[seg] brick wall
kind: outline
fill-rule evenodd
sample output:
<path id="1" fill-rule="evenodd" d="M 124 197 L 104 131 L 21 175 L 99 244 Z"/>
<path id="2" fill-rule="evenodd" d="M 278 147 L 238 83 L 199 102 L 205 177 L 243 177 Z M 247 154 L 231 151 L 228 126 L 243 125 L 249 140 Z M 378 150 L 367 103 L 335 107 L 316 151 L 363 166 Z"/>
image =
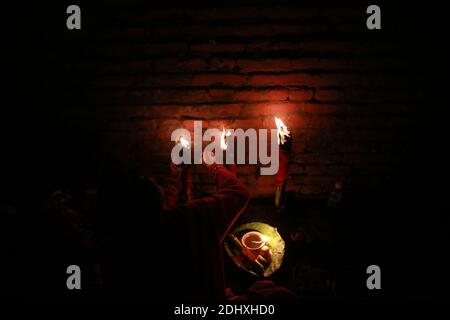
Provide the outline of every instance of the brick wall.
<path id="1" fill-rule="evenodd" d="M 401 33 L 401 25 L 383 14 L 383 30 L 369 31 L 365 26 L 365 5 L 342 9 L 330 7 L 271 6 L 263 4 L 173 8 L 148 6 L 139 8 L 131 2 L 125 5 L 113 4 L 98 8 L 82 6 L 83 26 L 81 31 L 71 32 L 56 26 L 64 20 L 44 22 L 49 27 L 36 39 L 46 44 L 36 49 L 40 59 L 31 62 L 34 70 L 48 75 L 44 85 L 52 96 L 45 98 L 59 121 L 68 131 L 75 129 L 88 137 L 95 136 L 94 158 L 106 158 L 113 155 L 125 163 L 138 167 L 146 174 L 161 175 L 169 158 L 172 145 L 170 134 L 173 129 L 192 126 L 193 120 L 204 120 L 204 126 L 239 128 L 274 128 L 274 115 L 281 117 L 291 130 L 294 139 L 288 189 L 308 196 L 328 193 L 336 179 L 343 179 L 347 187 L 370 186 L 386 183 L 404 162 L 419 124 L 419 107 L 424 97 L 422 60 L 416 49 L 416 43 Z M 238 171 L 242 179 L 250 186 L 255 196 L 273 194 L 274 177 L 259 177 L 257 166 L 241 166 Z M 195 178 L 203 182 L 203 171 L 199 168 Z"/>

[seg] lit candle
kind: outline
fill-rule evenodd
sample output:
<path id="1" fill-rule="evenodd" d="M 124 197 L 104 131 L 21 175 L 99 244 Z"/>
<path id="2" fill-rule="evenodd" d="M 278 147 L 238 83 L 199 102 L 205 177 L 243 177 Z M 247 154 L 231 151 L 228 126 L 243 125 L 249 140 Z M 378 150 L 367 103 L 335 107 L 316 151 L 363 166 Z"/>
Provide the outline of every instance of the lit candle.
<path id="1" fill-rule="evenodd" d="M 182 136 L 179 137 L 177 142 L 180 144 L 181 144 L 181 146 L 187 150 L 191 149 L 190 148 L 191 143 L 186 138 Z"/>
<path id="2" fill-rule="evenodd" d="M 192 185 L 192 168 L 191 166 L 187 166 L 183 172 L 183 176 L 182 178 L 183 180 L 184 190 L 186 197 L 187 202 L 193 198 Z M 183 152 L 190 152 L 191 144 L 191 142 L 184 137 L 180 136 L 177 141 L 183 148 Z"/>
<path id="3" fill-rule="evenodd" d="M 231 136 L 231 132 L 230 131 L 223 128 L 223 129 L 220 142 L 222 151 L 226 151 L 228 146 L 227 139 L 227 137 Z M 234 163 L 228 166 L 226 168 L 235 174 L 237 174 L 237 167 Z M 224 157 L 224 165 L 226 161 L 225 160 L 226 158 Z"/>
<path id="4" fill-rule="evenodd" d="M 291 145 L 291 140 L 287 138 L 291 138 L 291 134 L 288 128 L 280 118 L 275 117 L 275 122 L 277 129 L 278 135 L 279 153 L 279 169 L 276 176 L 276 185 L 275 204 L 278 208 L 281 204 L 282 198 L 286 184 L 288 174 L 289 156 L 290 149 Z"/>
<path id="5" fill-rule="evenodd" d="M 275 123 L 277 127 L 278 135 L 278 144 L 282 143 L 281 144 L 283 145 L 286 141 L 286 137 L 290 137 L 290 132 L 287 127 L 280 118 L 275 117 Z"/>
<path id="6" fill-rule="evenodd" d="M 231 134 L 231 132 L 230 131 L 225 129 L 224 127 L 222 133 L 221 138 L 221 142 L 220 140 L 222 150 L 227 150 L 227 146 L 226 137 L 230 136 Z"/>

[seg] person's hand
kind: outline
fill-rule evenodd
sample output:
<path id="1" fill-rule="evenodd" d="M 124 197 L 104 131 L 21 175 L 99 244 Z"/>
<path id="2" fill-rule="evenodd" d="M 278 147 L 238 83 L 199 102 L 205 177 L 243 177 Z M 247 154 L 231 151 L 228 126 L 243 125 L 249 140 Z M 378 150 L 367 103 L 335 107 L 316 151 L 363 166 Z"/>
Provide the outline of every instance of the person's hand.
<path id="1" fill-rule="evenodd" d="M 217 160 L 215 154 L 212 152 L 207 152 L 209 153 L 204 152 L 203 155 L 203 160 L 206 165 L 209 166 L 217 164 Z"/>
<path id="2" fill-rule="evenodd" d="M 184 168 L 182 165 L 177 165 L 172 162 L 170 165 L 169 169 L 170 171 L 170 177 L 178 179 L 180 178 Z"/>
<path id="3" fill-rule="evenodd" d="M 214 153 L 213 152 L 207 153 L 209 154 L 204 153 L 203 156 L 204 163 L 207 165 L 209 174 L 214 177 L 216 176 L 217 169 L 225 167 L 221 164 L 218 164 Z"/>

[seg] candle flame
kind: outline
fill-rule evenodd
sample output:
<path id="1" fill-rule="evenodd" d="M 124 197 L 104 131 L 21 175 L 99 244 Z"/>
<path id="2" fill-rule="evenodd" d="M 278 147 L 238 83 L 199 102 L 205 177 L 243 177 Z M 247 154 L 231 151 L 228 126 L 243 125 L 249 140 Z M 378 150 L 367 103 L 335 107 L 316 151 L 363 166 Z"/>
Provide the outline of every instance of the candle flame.
<path id="1" fill-rule="evenodd" d="M 190 141 L 187 140 L 187 139 L 182 136 L 181 135 L 178 139 L 178 143 L 180 143 L 181 144 L 183 148 L 190 149 Z"/>
<path id="2" fill-rule="evenodd" d="M 257 233 L 259 236 L 259 240 L 255 239 L 248 241 L 255 247 L 261 247 L 265 245 L 269 239 L 269 237 L 265 235 L 258 232 Z M 242 240 L 245 241 L 247 240 L 243 238 Z M 249 244 L 247 241 L 247 245 Z"/>
<path id="3" fill-rule="evenodd" d="M 278 144 L 284 144 L 286 140 L 286 137 L 290 137 L 290 132 L 287 127 L 280 118 L 275 117 L 275 122 L 277 127 L 278 135 Z"/>
<path id="4" fill-rule="evenodd" d="M 269 238 L 269 237 L 265 235 L 261 235 L 261 241 L 265 243 L 267 243 L 267 242 Z"/>
<path id="5" fill-rule="evenodd" d="M 224 127 L 222 133 L 221 138 L 221 142 L 220 140 L 222 150 L 227 150 L 226 136 L 227 137 L 231 135 L 231 132 L 228 130 L 224 130 L 226 129 Z"/>

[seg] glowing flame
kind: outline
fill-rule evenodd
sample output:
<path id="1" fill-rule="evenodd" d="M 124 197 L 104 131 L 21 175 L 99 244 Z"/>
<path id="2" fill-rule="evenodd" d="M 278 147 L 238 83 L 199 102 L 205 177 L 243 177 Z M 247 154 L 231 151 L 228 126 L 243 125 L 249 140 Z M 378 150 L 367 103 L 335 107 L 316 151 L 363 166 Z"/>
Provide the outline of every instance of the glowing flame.
<path id="1" fill-rule="evenodd" d="M 266 244 L 269 239 L 268 236 L 265 235 L 257 231 L 251 231 L 249 232 L 248 232 L 243 236 L 241 241 L 244 246 L 252 250 L 257 250 L 261 248 Z"/>
<path id="2" fill-rule="evenodd" d="M 225 128 L 224 127 L 222 132 L 221 139 L 221 146 L 222 150 L 227 150 L 226 136 L 227 137 L 231 135 L 231 133 L 229 130 L 225 130 Z"/>
<path id="3" fill-rule="evenodd" d="M 183 148 L 188 149 L 190 149 L 190 141 L 187 140 L 187 139 L 182 136 L 180 136 L 178 140 L 179 141 L 177 142 L 181 144 Z"/>
<path id="4" fill-rule="evenodd" d="M 268 241 L 269 237 L 263 234 L 261 237 L 261 241 L 265 243 Z"/>
<path id="5" fill-rule="evenodd" d="M 275 122 L 277 127 L 278 133 L 278 144 L 284 144 L 286 140 L 286 137 L 290 137 L 290 132 L 287 127 L 280 118 L 275 117 Z"/>

